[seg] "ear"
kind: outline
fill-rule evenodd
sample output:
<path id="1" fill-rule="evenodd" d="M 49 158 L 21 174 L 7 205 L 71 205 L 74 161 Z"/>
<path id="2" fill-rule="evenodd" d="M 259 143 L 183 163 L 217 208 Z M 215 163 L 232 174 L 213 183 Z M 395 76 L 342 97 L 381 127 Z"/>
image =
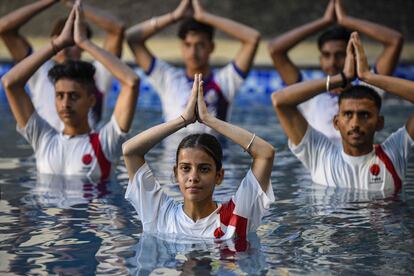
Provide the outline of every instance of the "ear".
<path id="1" fill-rule="evenodd" d="M 210 53 L 214 52 L 215 48 L 215 44 L 214 41 L 211 41 L 211 46 Z"/>
<path id="2" fill-rule="evenodd" d="M 333 124 L 335 129 L 339 131 L 338 122 L 338 115 L 335 115 L 333 118 Z"/>
<path id="3" fill-rule="evenodd" d="M 384 127 L 384 125 L 385 121 L 384 116 L 380 116 L 379 115 L 378 120 L 376 127 L 376 131 L 379 131 L 383 129 Z"/>
<path id="4" fill-rule="evenodd" d="M 89 99 L 90 103 L 89 104 L 91 108 L 95 106 L 96 102 L 96 97 L 94 93 L 92 93 L 89 95 Z"/>
<path id="5" fill-rule="evenodd" d="M 175 179 L 177 179 L 177 165 L 174 165 L 173 170 Z"/>
<path id="6" fill-rule="evenodd" d="M 214 185 L 219 186 L 221 184 L 224 178 L 224 169 L 222 168 L 223 169 L 219 169 L 221 170 L 217 172 L 216 177 L 216 184 Z"/>

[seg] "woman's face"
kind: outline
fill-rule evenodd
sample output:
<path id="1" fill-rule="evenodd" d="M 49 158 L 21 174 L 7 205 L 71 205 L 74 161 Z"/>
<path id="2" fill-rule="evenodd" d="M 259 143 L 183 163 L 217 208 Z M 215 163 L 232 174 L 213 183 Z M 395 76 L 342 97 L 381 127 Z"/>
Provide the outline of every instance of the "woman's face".
<path id="1" fill-rule="evenodd" d="M 177 164 L 174 168 L 174 172 L 180 188 L 185 200 L 193 201 L 196 202 L 212 200 L 212 196 L 215 186 L 220 184 L 223 179 L 224 173 L 223 169 L 217 171 L 216 165 L 214 159 L 202 149 L 198 148 L 184 148 L 179 151 Z"/>

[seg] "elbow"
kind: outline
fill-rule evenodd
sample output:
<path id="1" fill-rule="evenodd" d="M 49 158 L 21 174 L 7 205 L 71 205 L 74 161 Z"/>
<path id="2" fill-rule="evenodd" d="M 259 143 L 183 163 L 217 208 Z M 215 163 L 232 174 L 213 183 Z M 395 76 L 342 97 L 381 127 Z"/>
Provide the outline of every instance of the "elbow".
<path id="1" fill-rule="evenodd" d="M 282 103 L 281 98 L 282 90 L 280 91 L 276 91 L 272 93 L 271 97 L 271 101 L 273 106 L 276 110 L 280 109 L 283 105 L 283 101 Z"/>
<path id="2" fill-rule="evenodd" d="M 397 48 L 401 49 L 403 45 L 404 41 L 404 39 L 403 35 L 399 32 L 397 32 L 393 40 L 393 46 L 394 44 Z"/>
<path id="3" fill-rule="evenodd" d="M 257 31 L 255 29 L 250 37 L 250 42 L 251 44 L 256 46 L 259 45 L 261 38 L 261 33 Z"/>
<path id="4" fill-rule="evenodd" d="M 138 75 L 133 72 L 134 73 L 130 76 L 128 78 L 126 82 L 126 85 L 131 88 L 135 90 L 139 88 L 140 83 L 140 79 Z"/>
<path id="5" fill-rule="evenodd" d="M 271 57 L 275 56 L 279 54 L 280 50 L 278 46 L 278 43 L 275 41 L 273 40 L 269 42 L 267 46 L 268 51 Z"/>
<path id="6" fill-rule="evenodd" d="M 6 91 L 13 89 L 17 84 L 16 80 L 14 80 L 14 78 L 9 75 L 11 74 L 6 74 L 1 78 L 1 82 L 3 87 Z"/>
<path id="7" fill-rule="evenodd" d="M 276 151 L 275 149 L 271 144 L 267 143 L 267 148 L 265 152 L 267 153 L 262 157 L 268 160 L 273 161 L 275 157 Z"/>
<path id="8" fill-rule="evenodd" d="M 123 156 L 130 156 L 132 154 L 131 150 L 129 146 L 129 140 L 125 141 L 122 145 L 122 152 Z"/>

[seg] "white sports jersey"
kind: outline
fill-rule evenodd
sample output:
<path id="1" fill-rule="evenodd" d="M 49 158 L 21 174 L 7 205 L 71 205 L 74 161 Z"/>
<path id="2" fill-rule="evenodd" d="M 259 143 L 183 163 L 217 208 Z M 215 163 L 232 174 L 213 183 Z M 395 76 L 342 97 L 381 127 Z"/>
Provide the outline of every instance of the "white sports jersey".
<path id="1" fill-rule="evenodd" d="M 20 132 L 31 145 L 35 153 L 37 169 L 38 173 L 86 176 L 92 180 L 109 177 L 112 163 L 117 161 L 121 153 L 121 147 L 126 137 L 126 133 L 123 133 L 119 127 L 114 116 L 112 116 L 111 120 L 100 129 L 98 133 L 92 133 L 74 136 L 65 135 L 52 127 L 35 112 L 34 112 L 24 128 L 16 128 Z"/>
<path id="2" fill-rule="evenodd" d="M 186 106 L 192 90 L 193 80 L 187 76 L 184 69 L 177 68 L 160 59 L 153 58 L 151 66 L 147 74 L 151 83 L 154 87 L 160 97 L 163 110 L 163 114 L 165 121 L 169 121 L 180 116 L 184 110 Z M 238 89 L 241 85 L 246 77 L 240 69 L 238 69 L 234 63 L 230 63 L 211 75 L 207 78 L 203 79 L 204 83 L 204 96 L 208 111 L 215 116 L 222 120 L 228 120 L 230 112 L 231 105 Z M 204 125 L 196 122 L 185 129 L 190 132 L 211 132 L 211 129 Z"/>
<path id="3" fill-rule="evenodd" d="M 371 153 L 358 157 L 347 155 L 343 150 L 341 146 L 331 141 L 321 133 L 308 126 L 306 133 L 299 144 L 295 146 L 289 140 L 289 147 L 296 156 L 310 172 L 313 181 L 318 184 L 336 187 L 352 188 L 375 191 L 394 189 L 396 192 L 400 189 L 406 173 L 407 160 L 414 147 L 414 142 L 407 132 L 405 127 L 400 128 L 399 130 L 392 134 L 380 145 L 376 145 Z"/>
<path id="4" fill-rule="evenodd" d="M 177 234 L 188 236 L 203 238 L 219 238 L 223 240 L 236 237 L 245 238 L 248 232 L 255 231 L 259 225 L 265 210 L 274 200 L 272 185 L 270 183 L 265 194 L 250 169 L 242 181 L 236 193 L 229 202 L 222 204 L 218 204 L 218 208 L 208 216 L 195 222 L 184 213 L 182 203 L 177 203 L 163 192 L 161 186 L 155 178 L 149 166 L 145 163 L 137 172 L 132 180 L 128 185 L 125 198 L 131 202 L 138 214 L 143 226 L 143 231 L 150 232 Z"/>
<path id="5" fill-rule="evenodd" d="M 56 63 L 52 60 L 48 60 L 43 64 L 29 80 L 28 83 L 33 104 L 38 114 L 57 130 L 63 130 L 63 123 L 60 119 L 56 110 L 55 101 L 55 91 L 54 86 L 48 77 L 48 72 Z M 100 127 L 99 120 L 104 115 L 102 115 L 105 110 L 106 103 L 105 102 L 107 92 L 110 91 L 112 82 L 112 74 L 100 63 L 95 61 L 92 63 L 95 67 L 96 71 L 94 76 L 97 89 L 98 89 L 97 98 L 97 102 L 92 113 L 89 115 L 89 124 L 93 130 Z"/>

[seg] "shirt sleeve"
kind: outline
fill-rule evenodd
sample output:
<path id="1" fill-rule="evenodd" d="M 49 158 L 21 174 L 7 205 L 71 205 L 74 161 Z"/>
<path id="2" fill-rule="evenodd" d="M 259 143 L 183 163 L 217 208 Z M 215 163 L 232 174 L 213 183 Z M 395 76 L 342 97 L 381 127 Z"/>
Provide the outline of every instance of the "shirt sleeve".
<path id="1" fill-rule="evenodd" d="M 301 161 L 305 168 L 309 170 L 313 181 L 316 183 L 324 185 L 329 185 L 329 183 L 333 183 L 332 177 L 330 173 L 333 165 L 337 162 L 331 158 L 335 155 L 333 154 L 338 148 L 326 136 L 314 129 L 309 124 L 306 133 L 298 145 L 294 145 L 290 140 L 288 141 L 289 147 L 294 155 Z"/>
<path id="2" fill-rule="evenodd" d="M 250 169 L 241 183 L 233 199 L 234 200 L 235 208 L 233 213 L 237 215 L 247 219 L 247 232 L 255 231 L 260 224 L 266 209 L 268 209 L 271 203 L 275 201 L 272 185 L 270 181 L 266 192 L 263 191 L 258 181 Z"/>
<path id="3" fill-rule="evenodd" d="M 177 73 L 177 69 L 173 66 L 162 60 L 154 57 L 152 63 L 148 72 L 146 73 L 150 82 L 154 87 L 157 93 L 161 96 L 168 92 L 169 83 L 170 85 L 176 82 L 178 78 Z"/>
<path id="4" fill-rule="evenodd" d="M 51 136 L 56 134 L 56 130 L 52 127 L 34 111 L 26 124 L 23 128 L 16 127 L 17 131 L 25 138 L 32 147 L 35 152 L 39 148 L 41 144 L 48 140 L 46 136 Z"/>
<path id="5" fill-rule="evenodd" d="M 401 179 L 404 179 L 405 177 L 407 165 L 407 161 L 411 155 L 413 151 L 414 147 L 414 142 L 408 133 L 405 126 L 399 129 L 388 137 L 382 144 L 383 149 L 391 160 L 397 172 Z"/>
<path id="6" fill-rule="evenodd" d="M 157 225 L 159 218 L 159 213 L 164 203 L 171 201 L 171 200 L 162 190 L 160 185 L 153 174 L 147 163 L 146 163 L 140 167 L 136 173 L 133 179 L 129 182 L 125 197 L 134 207 L 143 226 L 143 230 L 152 232 L 157 230 Z"/>
<path id="7" fill-rule="evenodd" d="M 112 75 L 109 71 L 102 63 L 95 61 L 94 60 L 93 64 L 96 70 L 95 73 L 94 77 L 96 85 L 98 90 L 105 95 L 107 95 L 110 90 L 111 92 L 112 84 L 112 79 L 113 81 Z"/>
<path id="8" fill-rule="evenodd" d="M 123 132 L 120 128 L 116 120 L 114 115 L 112 115 L 111 120 L 100 129 L 99 134 L 99 139 L 104 152 L 105 156 L 108 160 L 112 162 L 116 162 L 121 155 L 122 143 L 126 141 L 127 133 Z"/>
<path id="9" fill-rule="evenodd" d="M 232 62 L 219 70 L 215 75 L 215 80 L 221 88 L 222 92 L 225 97 L 227 101 L 232 102 L 236 94 L 240 87 L 243 83 L 247 75 L 242 72 L 237 66 L 234 62 Z"/>

